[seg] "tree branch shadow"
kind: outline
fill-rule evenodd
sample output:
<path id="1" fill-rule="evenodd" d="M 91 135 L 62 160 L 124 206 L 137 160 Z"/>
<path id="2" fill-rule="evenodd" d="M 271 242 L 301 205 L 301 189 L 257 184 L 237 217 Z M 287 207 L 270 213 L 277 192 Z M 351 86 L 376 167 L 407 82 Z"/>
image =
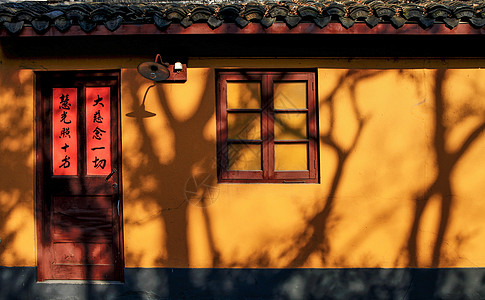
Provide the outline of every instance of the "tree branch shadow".
<path id="1" fill-rule="evenodd" d="M 330 127 L 328 133 L 320 135 L 321 142 L 331 148 L 336 154 L 338 158 L 336 169 L 332 177 L 332 182 L 328 193 L 323 200 L 325 204 L 322 209 L 318 211 L 310 218 L 306 222 L 307 226 L 296 237 L 294 245 L 297 245 L 297 253 L 286 266 L 289 267 L 296 267 L 303 266 L 312 254 L 319 253 L 323 263 L 326 263 L 326 257 L 330 250 L 331 245 L 328 238 L 329 228 L 329 221 L 331 217 L 335 203 L 335 198 L 344 173 L 347 162 L 359 141 L 368 119 L 364 117 L 357 104 L 356 92 L 356 88 L 363 80 L 371 78 L 377 75 L 379 71 L 362 71 L 350 70 L 341 76 L 334 88 L 327 98 L 320 102 L 320 106 L 328 105 L 330 109 L 330 113 L 329 117 Z M 357 128 L 352 141 L 348 147 L 341 146 L 335 138 L 336 134 L 335 126 L 336 120 L 335 106 L 337 101 L 336 97 L 337 93 L 346 83 L 349 88 L 352 108 L 355 120 L 357 121 Z"/>
<path id="2" fill-rule="evenodd" d="M 162 266 L 168 264 L 167 266 L 190 267 L 190 250 L 188 238 L 189 208 L 192 204 L 202 211 L 207 240 L 214 268 L 218 266 L 220 254 L 214 239 L 210 214 L 205 206 L 211 203 L 209 198 L 210 188 L 216 184 L 217 177 L 211 176 L 204 184 L 205 188 L 196 181 L 196 187 L 201 190 L 191 191 L 191 180 L 198 180 L 199 173 L 194 173 L 194 166 L 201 166 L 200 171 L 204 174 L 215 174 L 214 165 L 208 157 L 213 158 L 215 149 L 215 142 L 208 140 L 204 137 L 202 124 L 206 124 L 212 118 L 214 113 L 213 106 L 206 103 L 206 99 L 212 99 L 213 88 L 214 84 L 211 78 L 214 73 L 208 72 L 204 85 L 197 107 L 189 118 L 180 119 L 174 114 L 173 107 L 169 106 L 164 88 L 159 84 L 149 92 L 159 94 L 147 99 L 147 108 L 157 104 L 163 113 L 157 113 L 157 117 L 164 117 L 166 121 L 166 128 L 174 133 L 173 149 L 175 153 L 173 159 L 167 162 L 160 162 L 159 158 L 161 154 L 155 143 L 152 130 L 148 125 L 155 119 L 132 118 L 139 140 L 138 148 L 144 157 L 138 165 L 124 164 L 126 169 L 124 173 L 130 186 L 139 187 L 149 180 L 155 188 L 150 190 L 142 190 L 136 199 L 128 199 L 125 195 L 125 201 L 137 202 L 143 206 L 149 208 L 150 215 L 142 219 L 131 219 L 126 221 L 132 225 L 142 225 L 155 220 L 160 220 L 164 227 L 163 232 L 165 239 L 162 246 L 167 253 L 159 256 L 155 263 Z M 125 81 L 143 83 L 136 72 L 125 73 Z M 138 84 L 133 84 L 129 91 L 133 100 L 137 98 Z M 203 191 L 198 196 L 197 202 L 193 202 L 186 194 L 192 195 L 198 191 Z M 135 257 L 127 251 L 127 257 L 142 262 L 142 257 Z M 174 294 L 170 291 L 170 297 L 176 298 L 181 295 Z M 132 109 L 138 105 L 135 100 Z M 190 282 L 186 282 L 189 289 Z"/>
<path id="3" fill-rule="evenodd" d="M 418 241 L 419 231 L 425 209 L 429 205 L 431 197 L 438 197 L 440 202 L 439 220 L 437 226 L 437 231 L 436 238 L 433 244 L 433 248 L 431 260 L 431 267 L 439 267 L 442 259 L 442 249 L 452 212 L 451 209 L 455 200 L 455 193 L 452 182 L 452 174 L 460 160 L 483 132 L 485 129 L 485 121 L 483 121 L 467 136 L 462 144 L 454 151 L 446 150 L 447 139 L 451 130 L 455 124 L 449 124 L 446 118 L 448 108 L 446 104 L 447 100 L 444 93 L 444 86 L 447 80 L 448 71 L 444 69 L 439 69 L 435 71 L 434 80 L 434 130 L 432 138 L 435 157 L 435 165 L 437 169 L 437 174 L 435 179 L 423 190 L 417 192 L 414 200 L 415 204 L 414 213 L 406 248 L 408 259 L 408 265 L 411 267 L 417 267 L 420 265 L 418 261 Z M 459 117 L 462 121 L 475 112 L 469 111 Z"/>

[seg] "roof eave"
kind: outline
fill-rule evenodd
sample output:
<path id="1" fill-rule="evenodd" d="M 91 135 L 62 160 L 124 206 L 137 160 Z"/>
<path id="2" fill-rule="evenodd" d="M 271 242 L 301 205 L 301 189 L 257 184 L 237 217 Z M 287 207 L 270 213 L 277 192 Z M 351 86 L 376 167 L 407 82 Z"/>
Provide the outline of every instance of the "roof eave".
<path id="1" fill-rule="evenodd" d="M 466 23 L 462 23 L 452 29 L 448 28 L 445 24 L 437 24 L 425 29 L 420 24 L 404 24 L 401 28 L 396 28 L 390 24 L 381 23 L 371 28 L 365 23 L 355 23 L 352 27 L 345 29 L 340 23 L 330 23 L 322 29 L 314 23 L 301 23 L 290 29 L 285 23 L 275 23 L 270 27 L 266 28 L 259 23 L 249 23 L 246 27 L 242 28 L 233 23 L 224 23 L 218 27 L 213 29 L 209 27 L 206 23 L 195 23 L 188 27 L 185 27 L 180 24 L 172 24 L 162 30 L 153 24 L 126 24 L 120 25 L 114 32 L 103 26 L 97 26 L 87 33 L 80 25 L 73 25 L 67 30 L 63 32 L 52 26 L 40 34 L 31 26 L 23 26 L 21 30 L 14 34 L 9 33 L 4 27 L 0 31 L 0 37 L 16 36 L 21 37 L 58 36 L 96 36 L 119 35 L 191 35 L 195 34 L 200 35 L 254 34 L 262 35 L 267 34 L 280 34 L 337 35 L 355 34 L 366 35 L 480 35 L 485 34 L 485 28 L 475 28 Z"/>

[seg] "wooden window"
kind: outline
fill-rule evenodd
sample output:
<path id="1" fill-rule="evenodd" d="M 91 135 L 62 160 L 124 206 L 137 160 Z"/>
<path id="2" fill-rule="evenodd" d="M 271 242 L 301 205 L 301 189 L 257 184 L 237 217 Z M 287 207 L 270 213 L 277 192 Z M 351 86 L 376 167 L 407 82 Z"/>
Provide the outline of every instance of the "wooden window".
<path id="1" fill-rule="evenodd" d="M 217 98 L 218 164 L 218 177 L 220 182 L 310 183 L 317 183 L 319 179 L 318 172 L 318 156 L 317 111 L 314 72 L 244 71 L 222 70 L 217 72 L 218 93 Z"/>

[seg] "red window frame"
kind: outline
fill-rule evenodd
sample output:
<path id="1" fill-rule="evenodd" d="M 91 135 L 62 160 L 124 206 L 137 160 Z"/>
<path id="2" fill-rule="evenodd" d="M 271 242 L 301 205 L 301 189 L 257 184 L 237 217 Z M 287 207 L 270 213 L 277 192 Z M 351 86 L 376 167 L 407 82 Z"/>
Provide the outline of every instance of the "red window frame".
<path id="1" fill-rule="evenodd" d="M 263 71 L 241 70 L 218 70 L 216 74 L 217 90 L 217 140 L 218 180 L 222 183 L 319 183 L 318 142 L 318 121 L 316 89 L 316 71 Z M 227 82 L 255 82 L 260 82 L 261 90 L 261 109 L 229 109 L 227 103 Z M 228 138 L 228 113 L 238 113 L 236 112 L 247 113 L 261 112 L 261 140 L 236 140 Z M 307 82 L 307 109 L 274 109 L 274 86 L 275 82 Z M 228 145 L 231 143 L 238 143 L 261 144 L 261 170 L 251 171 L 229 170 Z M 295 140 L 274 140 L 274 113 L 307 113 L 307 138 Z M 289 171 L 281 171 L 275 170 L 275 155 L 274 148 L 275 144 L 298 144 L 307 143 L 307 170 Z"/>

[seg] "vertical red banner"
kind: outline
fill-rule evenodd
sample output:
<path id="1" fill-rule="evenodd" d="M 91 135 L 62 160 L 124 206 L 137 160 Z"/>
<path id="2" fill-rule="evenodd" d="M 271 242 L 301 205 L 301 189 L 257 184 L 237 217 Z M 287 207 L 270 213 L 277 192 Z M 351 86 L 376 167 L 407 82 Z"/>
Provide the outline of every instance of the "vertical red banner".
<path id="1" fill-rule="evenodd" d="M 111 171 L 111 141 L 110 98 L 110 87 L 86 87 L 86 136 L 87 170 L 87 175 L 108 175 Z"/>
<path id="2" fill-rule="evenodd" d="M 77 92 L 77 88 L 53 88 L 52 111 L 52 150 L 53 156 L 52 160 L 53 164 L 53 175 L 77 175 Z"/>

